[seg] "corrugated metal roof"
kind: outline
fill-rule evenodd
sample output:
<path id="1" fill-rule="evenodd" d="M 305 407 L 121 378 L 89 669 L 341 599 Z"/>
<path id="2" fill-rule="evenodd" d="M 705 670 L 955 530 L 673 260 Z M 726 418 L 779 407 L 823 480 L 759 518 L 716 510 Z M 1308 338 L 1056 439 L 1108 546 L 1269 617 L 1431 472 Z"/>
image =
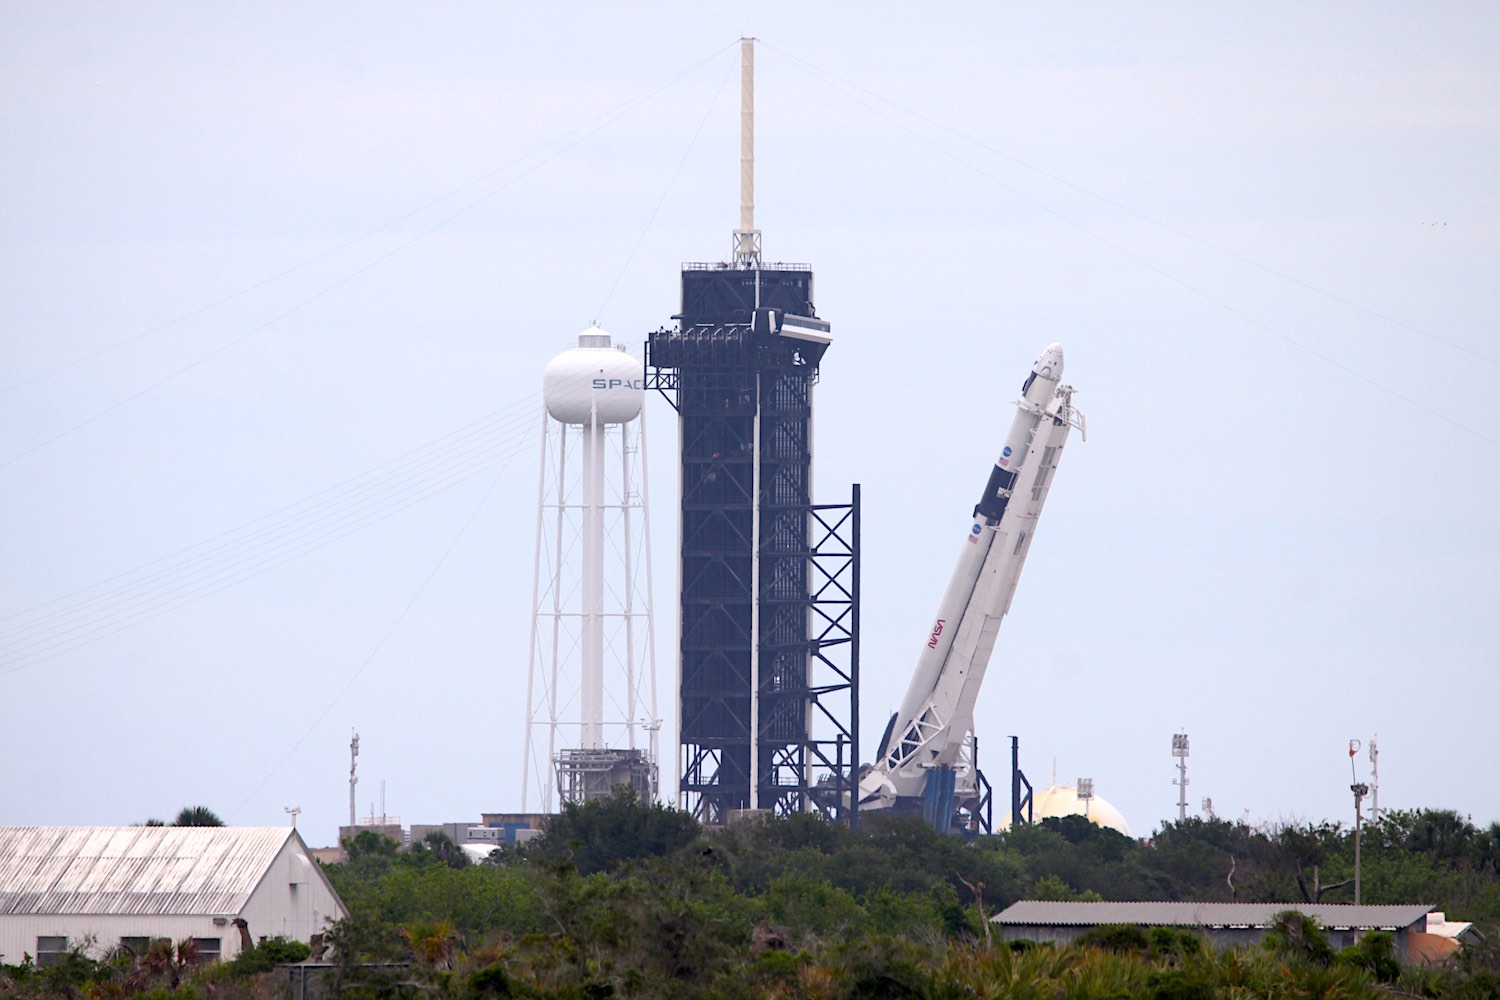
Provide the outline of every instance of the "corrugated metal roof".
<path id="1" fill-rule="evenodd" d="M 1419 904 L 1377 905 L 1269 903 L 1264 904 L 1169 902 L 1065 902 L 1022 900 L 992 918 L 997 924 L 1083 926 L 1118 924 L 1149 926 L 1226 927 L 1265 927 L 1277 913 L 1292 909 L 1312 917 L 1325 928 L 1360 928 L 1399 929 L 1423 921 L 1432 907 Z"/>
<path id="2" fill-rule="evenodd" d="M 286 828 L 214 827 L 0 827 L 0 914 L 235 914 L 243 907 L 283 845 L 295 834 Z"/>

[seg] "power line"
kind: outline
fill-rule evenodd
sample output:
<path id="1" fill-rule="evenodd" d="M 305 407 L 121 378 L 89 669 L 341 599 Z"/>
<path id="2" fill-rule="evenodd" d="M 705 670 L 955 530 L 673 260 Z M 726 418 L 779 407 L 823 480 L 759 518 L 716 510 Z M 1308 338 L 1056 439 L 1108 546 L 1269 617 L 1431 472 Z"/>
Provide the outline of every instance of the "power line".
<path id="1" fill-rule="evenodd" d="M 419 601 L 488 501 L 495 488 L 499 483 L 509 462 L 508 457 L 476 505 L 405 606 L 380 638 L 361 664 L 349 677 L 323 710 L 269 771 L 266 776 L 245 798 L 236 808 L 241 810 L 259 793 L 302 746 L 375 659 Z"/>
<path id="2" fill-rule="evenodd" d="M 730 61 L 720 84 L 697 127 L 690 138 L 686 147 L 657 202 L 604 299 L 594 314 L 595 319 L 603 316 L 604 311 L 620 284 L 667 199 L 720 98 L 736 62 Z"/>
<path id="3" fill-rule="evenodd" d="M 385 464 L 267 515 L 124 573 L 0 619 L 0 666 L 3 676 L 123 630 L 243 582 L 387 518 L 506 462 L 536 439 L 532 420 L 537 403 L 534 395 Z"/>
<path id="4" fill-rule="evenodd" d="M 1017 198 L 1029 204 L 1073 229 L 1234 316 L 1380 391 L 1493 446 L 1500 447 L 1500 441 L 1450 415 L 1396 389 L 1250 315 L 1080 223 L 942 146 L 850 92 L 855 89 L 868 93 L 865 89 L 824 71 L 774 46 L 768 46 L 786 57 L 820 83 Z M 885 98 L 871 94 L 877 99 L 925 121 L 922 117 Z M 1414 327 L 1398 324 L 1425 336 L 1432 336 Z M 1357 306 L 1372 315 L 1387 318 L 1372 310 Z M 1447 341 L 1441 341 L 1462 350 L 1468 350 Z M 1205 241 L 1197 240 L 1205 246 L 1218 249 Z M 984 148 L 990 148 L 975 140 L 968 140 Z M 1268 267 L 1262 269 L 1286 278 Z M 1485 355 L 1475 354 L 1485 360 L 1495 360 Z M 1149 217 L 1133 212 L 1149 222 Z M 1249 259 L 1231 255 L 1253 264 Z M 1304 286 L 1318 292 L 1313 285 Z"/>
<path id="5" fill-rule="evenodd" d="M 1415 334 L 1492 364 L 1500 365 L 1500 359 L 1418 327 L 1301 279 L 1179 228 L 1025 160 L 868 89 L 852 81 L 817 67 L 792 54 L 767 43 L 774 50 L 815 78 L 820 74 L 829 80 L 862 93 L 932 127 L 1050 180 L 1133 216 L 1165 231 L 1324 297 Z"/>
<path id="6" fill-rule="evenodd" d="M 5 468 L 57 442 L 185 374 L 242 342 L 285 319 L 422 240 L 557 159 L 729 48 L 725 46 L 662 83 L 598 118 L 576 138 L 513 177 L 490 189 L 440 220 L 283 311 L 134 392 L 34 445 L 0 462 L 0 468 Z"/>
<path id="7" fill-rule="evenodd" d="M 612 108 L 491 170 L 333 247 L 168 320 L 96 350 L 0 387 L 0 393 L 5 393 L 103 356 L 225 305 L 367 240 L 537 156 L 577 134 L 584 133 L 577 141 L 566 146 L 545 163 L 634 111 L 737 44 L 732 42 Z M 511 181 L 519 179 L 534 171 L 534 167 Z M 480 203 L 509 184 L 481 198 Z M 456 214 L 461 214 L 480 202 L 476 202 Z M 447 218 L 442 226 L 457 215 Z"/>

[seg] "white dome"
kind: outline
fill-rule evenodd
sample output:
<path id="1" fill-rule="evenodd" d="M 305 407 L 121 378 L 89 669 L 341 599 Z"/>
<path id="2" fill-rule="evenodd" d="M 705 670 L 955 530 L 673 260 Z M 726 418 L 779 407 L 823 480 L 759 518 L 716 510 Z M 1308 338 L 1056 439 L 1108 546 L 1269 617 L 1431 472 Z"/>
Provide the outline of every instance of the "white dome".
<path id="1" fill-rule="evenodd" d="M 625 423 L 636 418 L 642 410 L 644 396 L 644 374 L 641 362 L 624 351 L 611 346 L 609 335 L 596 326 L 579 335 L 579 345 L 556 356 L 546 367 L 543 378 L 543 396 L 548 413 L 559 422 L 569 424 L 588 424 L 595 413 L 600 423 Z"/>
<path id="2" fill-rule="evenodd" d="M 1107 827 L 1133 838 L 1133 834 L 1128 823 L 1120 812 L 1103 798 L 1095 794 L 1086 802 L 1078 797 L 1077 788 L 1072 786 L 1054 786 L 1045 790 L 1033 793 L 1032 814 L 1034 821 L 1038 823 L 1047 818 L 1058 818 L 1068 815 L 1086 815 L 1090 821 L 1102 827 Z M 1008 813 L 1002 823 L 1002 829 L 1008 829 L 1012 822 Z"/>

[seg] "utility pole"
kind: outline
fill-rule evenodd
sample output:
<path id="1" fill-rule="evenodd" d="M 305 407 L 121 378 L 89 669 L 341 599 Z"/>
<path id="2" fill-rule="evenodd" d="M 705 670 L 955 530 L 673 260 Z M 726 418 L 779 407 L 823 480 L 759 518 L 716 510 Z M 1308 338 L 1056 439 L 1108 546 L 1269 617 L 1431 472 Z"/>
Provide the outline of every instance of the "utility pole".
<path id="1" fill-rule="evenodd" d="M 1357 906 L 1361 903 L 1361 852 L 1362 800 L 1370 791 L 1369 785 L 1358 782 L 1354 769 L 1354 758 L 1360 747 L 1359 740 L 1350 740 L 1349 751 L 1351 766 L 1351 774 L 1354 780 L 1350 787 L 1354 796 L 1356 820 L 1355 853 L 1355 897 L 1354 901 Z"/>

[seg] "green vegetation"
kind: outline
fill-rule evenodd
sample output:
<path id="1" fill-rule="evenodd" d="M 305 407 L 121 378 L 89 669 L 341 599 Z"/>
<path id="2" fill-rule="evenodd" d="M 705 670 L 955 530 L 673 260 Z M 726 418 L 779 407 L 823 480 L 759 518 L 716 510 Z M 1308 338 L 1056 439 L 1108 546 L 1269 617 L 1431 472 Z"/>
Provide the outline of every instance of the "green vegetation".
<path id="1" fill-rule="evenodd" d="M 209 808 L 201 805 L 197 805 L 183 808 L 179 813 L 172 825 L 179 827 L 221 827 L 225 825 L 222 819 Z"/>
<path id="2" fill-rule="evenodd" d="M 857 832 L 803 817 L 751 819 L 711 834 L 674 809 L 639 804 L 626 792 L 601 802 L 569 807 L 523 848 L 497 849 L 485 863 L 472 864 L 440 834 L 407 850 L 369 830 L 344 844 L 349 859 L 326 870 L 352 912 L 325 935 L 329 996 L 365 997 L 827 997 L 1149 997 L 1179 1000 L 1220 997 L 1500 997 L 1500 955 L 1492 944 L 1469 950 L 1454 969 L 1403 968 L 1395 960 L 1392 937 L 1376 933 L 1337 953 L 1315 923 L 1286 912 L 1261 947 L 1219 952 L 1180 928 L 1100 927 L 1069 948 L 987 941 L 986 918 L 1019 898 L 1351 902 L 1352 836 L 1336 824 L 1294 825 L 1269 832 L 1216 820 L 1166 824 L 1146 845 L 1073 816 L 969 843 L 936 834 L 916 820 L 869 816 Z M 1364 830 L 1363 901 L 1431 904 L 1478 925 L 1490 942 L 1500 942 L 1500 824 L 1480 830 L 1450 811 L 1395 812 Z M 266 968 L 295 954 L 295 945 L 264 943 L 249 955 L 208 971 L 177 961 L 174 980 L 160 958 L 149 976 L 134 956 L 95 960 L 81 954 L 60 966 L 0 968 L 0 991 L 27 997 L 203 996 L 231 1000 L 275 996 Z"/>

